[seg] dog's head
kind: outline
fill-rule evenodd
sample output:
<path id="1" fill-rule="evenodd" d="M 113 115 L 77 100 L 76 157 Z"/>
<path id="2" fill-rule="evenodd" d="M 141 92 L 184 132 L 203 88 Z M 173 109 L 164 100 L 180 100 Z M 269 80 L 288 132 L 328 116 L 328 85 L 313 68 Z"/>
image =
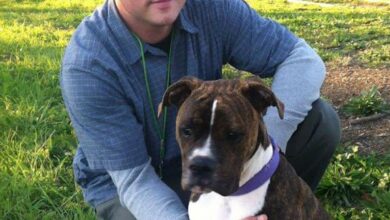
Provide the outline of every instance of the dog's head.
<path id="1" fill-rule="evenodd" d="M 176 137 L 181 149 L 182 157 L 182 188 L 197 193 L 213 191 L 225 196 L 230 194 L 238 189 L 240 176 L 244 165 L 256 151 L 259 146 L 265 147 L 269 145 L 267 132 L 262 119 L 268 106 L 276 106 L 279 112 L 279 116 L 283 118 L 284 107 L 269 88 L 263 84 L 261 80 L 255 77 L 244 80 L 229 80 L 203 81 L 190 77 L 186 77 L 169 87 L 164 96 L 159 110 L 164 106 L 175 105 L 179 108 L 176 123 Z"/>

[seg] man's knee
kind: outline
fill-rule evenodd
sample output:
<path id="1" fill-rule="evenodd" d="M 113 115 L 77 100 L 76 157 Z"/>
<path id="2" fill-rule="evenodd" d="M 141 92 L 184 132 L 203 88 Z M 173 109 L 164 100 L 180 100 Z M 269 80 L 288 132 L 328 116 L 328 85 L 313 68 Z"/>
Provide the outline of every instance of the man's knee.
<path id="1" fill-rule="evenodd" d="M 337 145 L 340 141 L 341 131 L 339 118 L 336 112 L 331 105 L 320 99 L 313 103 L 312 109 L 302 123 L 298 127 L 290 139 L 287 146 L 286 153 L 286 157 L 295 169 L 298 175 L 307 182 L 313 191 L 318 184 L 325 170 L 328 165 Z"/>
<path id="2" fill-rule="evenodd" d="M 331 156 L 340 140 L 341 132 L 338 114 L 330 104 L 321 99 L 319 99 L 313 103 L 312 108 L 302 123 L 298 125 L 297 129 L 290 139 L 287 145 L 286 154 L 288 158 L 302 157 L 306 153 L 325 154 Z"/>
<path id="3" fill-rule="evenodd" d="M 326 146 L 328 146 L 328 148 L 335 148 L 340 141 L 341 137 L 341 129 L 340 120 L 338 115 L 334 108 L 328 103 L 321 99 L 319 99 L 313 103 L 312 109 L 311 111 L 315 114 L 321 115 L 320 116 L 320 118 L 317 130 L 316 132 L 320 132 L 323 139 L 326 143 Z M 333 149 L 329 149 L 327 150 L 332 152 L 335 150 Z"/>

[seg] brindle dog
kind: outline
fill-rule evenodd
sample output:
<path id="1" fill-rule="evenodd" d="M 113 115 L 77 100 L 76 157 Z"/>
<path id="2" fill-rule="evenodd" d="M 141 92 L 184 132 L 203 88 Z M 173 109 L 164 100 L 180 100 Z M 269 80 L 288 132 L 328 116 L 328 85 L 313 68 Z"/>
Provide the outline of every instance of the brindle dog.
<path id="1" fill-rule="evenodd" d="M 176 121 L 176 132 L 177 140 L 181 148 L 182 158 L 182 187 L 193 192 L 189 206 L 189 213 L 190 219 L 239 219 L 260 214 L 266 214 L 270 220 L 292 219 L 296 220 L 321 219 L 330 219 L 308 186 L 296 173 L 285 157 L 281 153 L 279 164 L 273 176 L 259 188 L 241 196 L 231 196 L 235 191 L 263 167 L 271 158 L 273 151 L 263 119 L 269 105 L 277 107 L 279 115 L 283 119 L 284 106 L 275 96 L 273 92 L 256 77 L 244 80 L 226 80 L 204 81 L 191 77 L 186 77 L 169 87 L 164 96 L 159 111 L 164 106 L 175 105 L 179 108 Z"/>

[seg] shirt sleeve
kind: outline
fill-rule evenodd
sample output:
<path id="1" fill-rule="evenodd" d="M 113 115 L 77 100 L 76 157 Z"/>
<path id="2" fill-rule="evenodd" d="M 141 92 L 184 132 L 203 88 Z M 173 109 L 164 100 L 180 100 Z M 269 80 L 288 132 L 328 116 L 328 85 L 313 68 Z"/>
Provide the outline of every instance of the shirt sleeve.
<path id="1" fill-rule="evenodd" d="M 114 76 L 107 73 L 91 72 L 73 65 L 66 65 L 62 67 L 60 79 L 63 98 L 73 126 L 75 129 L 80 148 L 81 146 L 91 169 L 117 170 L 126 169 L 145 163 L 148 159 L 145 144 L 142 124 L 137 117 L 134 109 L 137 104 L 135 101 L 131 102 L 129 98 L 125 98 L 117 81 Z M 138 98 L 134 94 L 133 101 Z"/>
<path id="2" fill-rule="evenodd" d="M 230 0 L 228 1 L 223 1 L 223 12 L 220 16 L 222 24 L 222 28 L 220 32 L 223 43 L 224 62 L 230 64 L 238 69 L 258 74 L 264 77 L 273 76 L 278 65 L 284 61 L 294 46 L 298 39 L 288 30 L 283 26 L 269 19 L 261 17 L 256 11 L 252 9 L 243 0 Z"/>
<path id="3" fill-rule="evenodd" d="M 320 89 L 325 77 L 326 72 L 324 63 L 314 50 L 303 40 L 300 40 L 295 46 L 286 59 L 278 67 L 273 79 L 272 89 L 276 96 L 285 104 L 285 116 L 283 120 L 279 118 L 276 107 L 269 108 L 264 118 L 269 134 L 277 141 L 283 152 L 285 152 L 288 141 L 296 129 L 299 123 L 303 121 L 312 107 L 312 103 L 320 97 Z"/>
<path id="4" fill-rule="evenodd" d="M 224 53 L 224 60 L 238 69 L 244 70 L 265 77 L 273 76 L 274 79 L 272 89 L 277 96 L 285 105 L 285 116 L 284 121 L 280 119 L 275 108 L 270 108 L 264 118 L 268 131 L 278 143 L 284 152 L 288 141 L 300 122 L 302 122 L 312 107 L 312 103 L 319 98 L 320 90 L 322 84 L 325 76 L 325 67 L 323 62 L 313 49 L 302 40 L 299 39 L 283 26 L 271 20 L 262 17 L 242 0 L 231 0 L 229 1 L 223 1 L 224 8 L 224 12 L 221 16 L 224 22 L 222 34 Z"/>
<path id="5" fill-rule="evenodd" d="M 108 171 L 114 183 L 117 187 L 120 200 L 123 206 L 129 209 L 132 214 L 138 219 L 149 219 L 172 220 L 170 219 L 184 220 L 188 219 L 187 211 L 177 195 L 171 189 L 161 182 L 161 181 L 154 171 L 149 160 L 148 162 L 132 169 L 117 171 Z"/>

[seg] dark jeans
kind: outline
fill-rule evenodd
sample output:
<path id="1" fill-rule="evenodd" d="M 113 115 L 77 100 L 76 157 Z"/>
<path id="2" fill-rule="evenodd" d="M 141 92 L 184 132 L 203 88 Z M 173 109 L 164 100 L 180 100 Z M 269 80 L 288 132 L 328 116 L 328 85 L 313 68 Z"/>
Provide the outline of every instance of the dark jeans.
<path id="1" fill-rule="evenodd" d="M 313 103 L 313 107 L 303 122 L 299 125 L 287 144 L 286 153 L 286 157 L 295 169 L 297 173 L 311 188 L 314 191 L 324 173 L 341 138 L 341 128 L 339 118 L 336 112 L 331 105 L 320 99 Z"/>
<path id="2" fill-rule="evenodd" d="M 295 169 L 298 175 L 307 182 L 310 187 L 314 191 L 318 184 L 328 165 L 338 143 L 339 144 L 341 132 L 339 119 L 337 114 L 331 106 L 323 100 L 319 99 L 313 103 L 313 107 L 304 120 L 297 128 L 287 144 L 286 157 Z M 133 215 L 125 208 L 121 206 L 118 197 L 117 197 L 109 201 L 100 205 L 96 209 L 96 214 L 98 219 L 127 220 L 135 219 Z"/>

